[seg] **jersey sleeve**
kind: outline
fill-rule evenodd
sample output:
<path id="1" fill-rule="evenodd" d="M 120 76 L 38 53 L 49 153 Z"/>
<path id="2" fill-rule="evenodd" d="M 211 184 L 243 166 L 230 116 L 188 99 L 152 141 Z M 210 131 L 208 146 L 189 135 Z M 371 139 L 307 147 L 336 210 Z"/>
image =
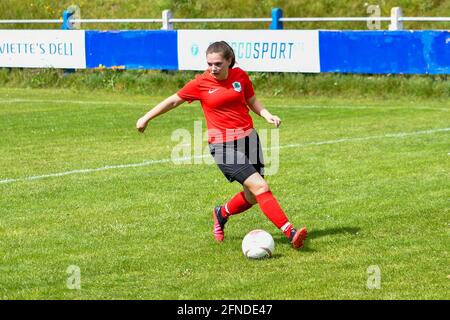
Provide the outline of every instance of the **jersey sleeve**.
<path id="1" fill-rule="evenodd" d="M 254 90 L 253 85 L 247 73 L 245 72 L 243 72 L 244 76 L 244 95 L 246 100 L 247 100 L 253 97 L 255 94 Z"/>
<path id="2" fill-rule="evenodd" d="M 184 87 L 177 92 L 177 95 L 182 99 L 189 102 L 190 103 L 196 100 L 200 100 L 200 92 L 197 79 L 192 79 L 194 80 L 189 81 Z"/>

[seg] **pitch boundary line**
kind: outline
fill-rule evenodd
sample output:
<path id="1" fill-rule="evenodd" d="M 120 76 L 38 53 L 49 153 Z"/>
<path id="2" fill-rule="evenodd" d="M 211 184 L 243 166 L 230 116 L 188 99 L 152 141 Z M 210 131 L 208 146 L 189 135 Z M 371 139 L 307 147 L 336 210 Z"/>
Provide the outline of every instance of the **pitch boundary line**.
<path id="1" fill-rule="evenodd" d="M 26 181 L 30 181 L 53 177 L 58 177 L 75 174 L 83 174 L 109 170 L 125 168 L 140 167 L 176 161 L 194 160 L 195 159 L 209 157 L 209 154 L 202 154 L 204 155 L 172 159 L 170 158 L 155 160 L 147 160 L 140 163 L 135 163 L 115 165 L 109 165 L 97 168 L 80 169 L 56 173 L 31 176 L 19 178 L 4 179 L 0 180 L 0 184 L 5 184 Z M 450 131 L 450 128 L 435 128 L 437 129 L 421 130 L 422 131 L 393 133 L 382 135 L 371 136 L 365 137 L 345 138 L 333 140 L 303 143 L 299 144 L 290 144 L 279 146 L 280 149 L 293 148 L 300 148 L 304 147 L 325 145 L 349 142 L 354 142 L 390 138 L 400 138 L 418 135 L 431 134 L 441 132 L 446 132 Z M 275 149 L 275 147 L 271 148 L 265 148 L 270 150 Z"/>
<path id="2" fill-rule="evenodd" d="M 322 106 L 318 105 L 279 105 L 281 106 L 267 104 L 270 108 L 274 108 L 301 109 L 345 109 L 354 110 L 377 109 L 393 110 L 398 109 L 427 110 L 449 112 L 450 108 L 421 107 L 407 106 L 379 107 L 381 106 L 370 106 L 364 105 L 355 107 L 349 106 L 338 106 L 326 105 Z M 142 102 L 127 102 L 105 101 L 80 100 L 48 99 L 28 99 L 14 98 L 12 99 L 6 99 L 0 100 L 0 104 L 27 103 L 42 103 L 49 102 L 62 104 L 67 103 L 67 104 L 106 105 L 122 105 L 145 106 L 151 107 L 151 104 Z"/>

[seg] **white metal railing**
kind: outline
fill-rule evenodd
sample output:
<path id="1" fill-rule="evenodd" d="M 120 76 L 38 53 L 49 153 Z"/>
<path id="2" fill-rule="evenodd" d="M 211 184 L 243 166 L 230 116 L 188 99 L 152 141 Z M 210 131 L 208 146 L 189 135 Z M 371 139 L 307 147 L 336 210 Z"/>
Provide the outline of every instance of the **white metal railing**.
<path id="1" fill-rule="evenodd" d="M 389 17 L 306 17 L 304 18 L 280 18 L 279 20 L 283 22 L 329 22 L 334 21 L 338 22 L 345 21 L 352 22 L 352 21 L 356 22 L 361 21 L 389 21 L 392 19 Z"/>
<path id="2" fill-rule="evenodd" d="M 231 22 L 229 23 L 238 22 L 270 22 L 273 20 L 270 18 L 171 18 L 173 19 L 169 19 L 169 23 L 187 23 L 208 22 Z"/>
<path id="3" fill-rule="evenodd" d="M 54 24 L 52 23 L 58 24 L 60 24 L 64 21 L 61 19 L 46 19 L 48 20 L 43 19 L 25 20 L 20 20 L 17 19 L 13 20 L 0 20 L 0 24 Z"/>
<path id="4" fill-rule="evenodd" d="M 71 19 L 69 20 L 73 23 L 162 23 L 164 19 L 146 19 L 144 18 L 140 19 L 136 18 L 138 19 Z"/>
<path id="5" fill-rule="evenodd" d="M 67 24 L 65 29 L 74 29 L 73 25 L 83 23 L 162 23 L 162 30 L 173 30 L 173 23 L 230 23 L 263 22 L 272 22 L 272 24 L 282 22 L 373 22 L 390 21 L 389 30 L 403 30 L 403 22 L 450 22 L 450 17 L 404 17 L 400 7 L 391 8 L 391 17 L 372 16 L 366 17 L 282 17 L 282 13 L 276 17 L 273 13 L 272 18 L 173 18 L 171 10 L 163 10 L 161 19 L 88 19 L 74 18 L 64 13 L 64 19 L 46 19 L 41 20 L 35 19 L 29 20 L 21 20 L 17 19 L 11 20 L 0 20 L 0 24 L 63 24 Z M 277 10 L 282 11 L 276 8 L 272 10 Z M 277 27 L 273 28 L 270 29 L 278 29 Z"/>
<path id="6" fill-rule="evenodd" d="M 350 22 L 379 21 L 390 21 L 391 17 L 319 17 L 287 18 L 280 18 L 279 21 L 284 22 L 339 22 L 343 21 Z M 173 18 L 168 20 L 169 23 L 194 23 L 227 22 L 231 23 L 240 22 L 271 22 L 272 18 Z M 162 23 L 164 19 L 158 19 L 136 18 L 134 19 L 71 19 L 70 21 L 74 23 Z M 9 20 L 0 20 L 0 24 L 60 24 L 64 21 L 61 19 L 36 19 L 32 20 L 20 19 L 11 19 Z M 419 22 L 450 22 L 450 17 L 403 17 L 398 20 L 400 21 Z"/>
<path id="7" fill-rule="evenodd" d="M 278 19 L 282 22 L 338 22 L 343 21 L 352 22 L 375 21 L 390 21 L 391 17 L 319 17 L 289 18 L 288 17 Z M 239 22 L 271 22 L 272 18 L 173 18 L 168 20 L 169 23 L 191 23 L 228 22 L 232 23 Z M 158 19 L 136 18 L 134 19 L 71 19 L 70 21 L 74 23 L 162 23 L 164 19 Z M 22 20 L 17 19 L 15 20 L 0 20 L 0 24 L 53 24 L 51 23 L 60 24 L 64 21 L 61 19 Z M 403 17 L 398 20 L 400 21 L 421 22 L 450 22 L 450 17 Z"/>
<path id="8" fill-rule="evenodd" d="M 450 17 L 402 17 L 398 19 L 401 21 L 423 21 L 434 22 L 432 21 L 439 22 L 450 22 Z"/>

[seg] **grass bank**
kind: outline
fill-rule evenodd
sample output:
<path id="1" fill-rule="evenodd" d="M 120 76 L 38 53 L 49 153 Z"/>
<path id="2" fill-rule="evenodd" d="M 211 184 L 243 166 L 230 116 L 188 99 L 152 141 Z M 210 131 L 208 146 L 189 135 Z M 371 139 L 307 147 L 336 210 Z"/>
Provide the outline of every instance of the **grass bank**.
<path id="1" fill-rule="evenodd" d="M 346 74 L 307 74 L 285 73 L 249 73 L 257 91 L 258 95 L 273 97 L 282 96 L 289 97 L 310 96 L 368 98 L 379 99 L 404 97 L 410 99 L 422 98 L 445 99 L 450 98 L 450 83 L 447 75 L 432 76 L 428 75 L 368 75 Z M 0 86 L 8 88 L 61 88 L 79 91 L 92 91 L 119 92 L 138 94 L 167 95 L 177 91 L 197 73 L 190 71 L 166 72 L 147 70 L 79 70 L 74 73 L 66 74 L 63 70 L 53 69 L 14 69 L 2 68 L 0 72 Z"/>

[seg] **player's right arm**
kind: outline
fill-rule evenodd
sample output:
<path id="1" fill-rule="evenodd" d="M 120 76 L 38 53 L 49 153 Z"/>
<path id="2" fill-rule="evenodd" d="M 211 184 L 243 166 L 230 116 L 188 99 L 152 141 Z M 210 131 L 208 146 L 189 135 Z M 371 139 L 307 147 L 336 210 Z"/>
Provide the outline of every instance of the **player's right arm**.
<path id="1" fill-rule="evenodd" d="M 147 126 L 149 121 L 160 115 L 169 111 L 182 104 L 186 100 L 181 99 L 178 94 L 174 94 L 161 102 L 148 112 L 136 122 L 136 127 L 140 133 L 144 132 Z"/>

